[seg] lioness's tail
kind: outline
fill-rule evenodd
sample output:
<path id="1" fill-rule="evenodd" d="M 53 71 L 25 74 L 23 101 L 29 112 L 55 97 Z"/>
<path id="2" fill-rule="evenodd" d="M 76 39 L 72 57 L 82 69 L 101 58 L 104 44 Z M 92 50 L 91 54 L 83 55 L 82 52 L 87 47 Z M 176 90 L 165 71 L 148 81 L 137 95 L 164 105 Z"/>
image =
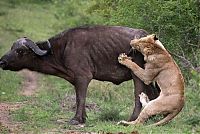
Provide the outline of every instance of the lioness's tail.
<path id="1" fill-rule="evenodd" d="M 168 122 L 174 118 L 180 111 L 181 110 L 177 111 L 173 111 L 175 112 L 169 114 L 163 119 L 158 122 L 151 125 L 149 126 L 157 126 L 162 125 Z"/>

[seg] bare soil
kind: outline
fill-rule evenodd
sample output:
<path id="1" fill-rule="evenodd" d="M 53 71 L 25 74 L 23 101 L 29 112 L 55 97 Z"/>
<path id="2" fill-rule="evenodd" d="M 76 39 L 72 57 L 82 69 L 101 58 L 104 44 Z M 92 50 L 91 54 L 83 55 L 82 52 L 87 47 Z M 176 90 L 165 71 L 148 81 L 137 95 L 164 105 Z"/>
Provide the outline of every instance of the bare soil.
<path id="1" fill-rule="evenodd" d="M 3 129 L 3 128 L 7 130 L 11 133 L 16 132 L 20 126 L 20 123 L 14 122 L 11 120 L 10 116 L 10 112 L 18 109 L 24 104 L 21 103 L 0 103 L 0 112 L 1 110 L 0 115 L 0 129 Z M 1 133 L 1 130 L 0 131 Z"/>
<path id="2" fill-rule="evenodd" d="M 38 87 L 38 73 L 27 70 L 23 70 L 21 71 L 20 72 L 20 73 L 24 79 L 22 86 L 22 89 L 21 94 L 27 96 L 32 96 L 37 91 Z"/>
<path id="3" fill-rule="evenodd" d="M 13 121 L 10 114 L 11 112 L 20 108 L 24 105 L 26 105 L 22 102 L 16 103 L 7 103 L 3 102 L 5 103 L 0 103 L 0 133 L 3 129 L 8 130 L 8 132 L 11 134 L 20 133 L 20 123 L 16 122 Z M 38 91 L 39 87 L 38 83 L 39 75 L 37 72 L 33 72 L 28 70 L 23 70 L 18 73 L 23 77 L 22 88 L 20 94 L 24 95 L 25 96 L 32 96 Z M 75 96 L 65 96 L 65 97 L 62 102 L 61 107 L 61 108 L 66 110 L 70 110 L 74 111 L 76 108 L 74 103 L 71 102 L 75 102 Z M 68 131 L 64 130 L 60 133 L 72 134 L 95 134 L 97 133 L 87 132 L 89 133 L 84 132 L 74 131 Z M 94 110 L 99 111 L 99 108 L 95 105 L 97 104 L 87 104 L 86 107 L 86 109 L 90 110 Z M 60 130 L 56 131 L 48 131 L 48 133 L 59 133 Z"/>
<path id="4" fill-rule="evenodd" d="M 23 133 L 20 127 L 22 124 L 13 121 L 10 114 L 11 112 L 20 108 L 24 105 L 27 105 L 23 102 L 13 103 L 7 103 L 3 102 L 5 103 L 0 103 L 0 132 L 6 132 L 2 130 L 7 130 L 9 134 Z M 38 73 L 27 70 L 23 70 L 18 73 L 24 78 L 22 79 L 24 79 L 22 83 L 22 89 L 20 93 L 21 94 L 25 96 L 32 96 L 38 91 L 39 87 L 38 83 L 39 75 Z M 47 133 L 52 134 L 58 133 L 67 134 L 112 134 L 114 133 L 97 132 L 99 133 L 91 132 L 83 132 L 76 130 L 60 130 L 54 129 L 56 130 L 48 130 L 43 133 Z M 76 107 L 74 103 L 71 102 L 75 102 L 75 96 L 67 96 L 67 94 L 61 103 L 61 109 L 64 110 L 68 110 L 75 111 Z M 94 103 L 89 103 L 91 104 L 86 104 L 86 109 L 90 111 L 91 110 L 95 110 L 96 112 L 100 111 L 100 108 Z M 136 131 L 134 131 L 130 134 L 140 134 Z M 117 133 L 114 134 L 125 134 L 121 132 Z"/>
<path id="5" fill-rule="evenodd" d="M 21 123 L 13 122 L 10 115 L 11 111 L 12 111 L 16 110 L 20 108 L 25 104 L 22 102 L 18 102 L 20 103 L 0 103 L 0 133 L 2 129 L 8 130 L 10 134 L 11 133 L 18 133 L 19 128 Z M 23 70 L 19 72 L 22 76 L 24 80 L 22 84 L 22 89 L 21 94 L 26 96 L 30 96 L 34 94 L 36 92 L 38 85 L 38 81 L 37 83 L 38 78 L 38 74 L 36 72 L 32 72 L 27 70 Z"/>

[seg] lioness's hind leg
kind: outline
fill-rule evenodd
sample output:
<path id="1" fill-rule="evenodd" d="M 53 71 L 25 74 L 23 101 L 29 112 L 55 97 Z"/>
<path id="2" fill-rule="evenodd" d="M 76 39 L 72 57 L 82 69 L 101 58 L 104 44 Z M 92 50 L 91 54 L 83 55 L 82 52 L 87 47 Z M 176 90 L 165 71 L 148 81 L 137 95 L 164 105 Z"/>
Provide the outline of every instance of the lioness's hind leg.
<path id="1" fill-rule="evenodd" d="M 144 108 L 141 112 L 136 120 L 131 122 L 123 121 L 122 121 L 117 124 L 132 125 L 139 124 L 143 124 L 148 118 L 154 115 L 165 113 L 167 111 L 168 111 L 166 107 L 162 104 L 162 99 L 163 98 L 159 97 L 158 98 L 149 102 Z"/>
<path id="2" fill-rule="evenodd" d="M 151 125 L 148 126 L 155 126 L 162 125 L 168 122 L 174 118 L 179 112 L 180 111 L 174 111 L 173 113 L 169 113 L 166 117 L 158 122 Z"/>
<path id="3" fill-rule="evenodd" d="M 119 124 L 125 125 L 129 125 L 142 124 L 151 116 L 156 114 L 157 113 L 161 111 L 159 111 L 155 113 L 153 112 L 156 111 L 158 108 L 156 106 L 157 101 L 155 100 L 157 99 L 150 101 L 144 108 L 141 112 L 138 117 L 135 121 L 129 121 L 131 122 L 125 121 L 121 121 L 116 124 L 120 125 Z M 140 95 L 141 97 L 141 94 Z"/>

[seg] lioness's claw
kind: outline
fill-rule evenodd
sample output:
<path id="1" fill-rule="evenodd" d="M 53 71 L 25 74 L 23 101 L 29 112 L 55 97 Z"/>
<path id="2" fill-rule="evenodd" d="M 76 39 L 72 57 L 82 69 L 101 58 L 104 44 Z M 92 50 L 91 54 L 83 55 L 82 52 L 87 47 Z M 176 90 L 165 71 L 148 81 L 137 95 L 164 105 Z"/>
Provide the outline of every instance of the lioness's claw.
<path id="1" fill-rule="evenodd" d="M 131 57 L 129 57 L 124 53 L 123 53 L 119 55 L 118 59 L 119 63 L 123 63 L 124 60 L 127 59 L 131 60 Z"/>
<path id="2" fill-rule="evenodd" d="M 122 59 L 121 55 L 119 55 L 118 60 L 120 63 L 122 60 Z"/>

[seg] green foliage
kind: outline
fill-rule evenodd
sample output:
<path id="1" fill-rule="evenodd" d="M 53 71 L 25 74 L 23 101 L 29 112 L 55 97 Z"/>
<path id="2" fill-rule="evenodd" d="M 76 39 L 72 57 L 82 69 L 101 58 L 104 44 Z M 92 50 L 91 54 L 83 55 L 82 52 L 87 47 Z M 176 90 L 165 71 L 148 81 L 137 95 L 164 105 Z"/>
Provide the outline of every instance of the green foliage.
<path id="1" fill-rule="evenodd" d="M 54 13 L 56 18 L 59 22 L 60 23 L 59 26 L 54 26 L 57 28 L 68 28 L 82 25 L 86 25 L 91 24 L 89 25 L 96 24 L 102 23 L 101 22 L 101 18 L 97 15 L 93 14 L 93 15 L 88 13 L 88 7 L 92 6 L 94 4 L 93 0 L 57 0 L 52 0 L 56 9 Z"/>
<path id="2" fill-rule="evenodd" d="M 200 31 L 200 14 L 199 16 L 200 8 L 200 4 L 198 0 L 192 0 L 171 1 L 159 0 L 161 1 L 153 0 L 146 1 L 136 0 L 132 1 L 120 0 L 99 0 L 101 1 L 96 0 L 96 4 L 91 8 L 92 12 L 96 12 L 100 14 L 104 19 L 105 24 L 118 25 L 122 25 L 131 27 L 136 28 L 141 28 L 146 30 L 150 33 L 156 33 L 160 38 L 164 45 L 173 53 L 186 57 L 195 67 L 199 65 L 200 53 L 200 39 L 199 35 Z M 184 69 L 188 81 L 191 77 L 191 73 L 185 70 Z"/>
<path id="3" fill-rule="evenodd" d="M 190 87 L 194 89 L 192 90 L 200 90 L 200 75 L 197 71 L 193 70 L 191 70 L 192 77 L 193 78 L 189 80 Z"/>
<path id="4" fill-rule="evenodd" d="M 192 126 L 196 126 L 200 124 L 200 116 L 198 115 L 194 115 L 196 116 L 192 116 L 185 119 L 185 123 Z"/>
<path id="5" fill-rule="evenodd" d="M 105 105 L 100 109 L 102 109 L 99 116 L 99 120 L 104 121 L 119 121 L 121 119 L 122 121 L 123 117 L 120 116 L 120 112 L 121 112 L 119 108 L 114 105 L 113 106 L 113 102 L 111 105 Z"/>

